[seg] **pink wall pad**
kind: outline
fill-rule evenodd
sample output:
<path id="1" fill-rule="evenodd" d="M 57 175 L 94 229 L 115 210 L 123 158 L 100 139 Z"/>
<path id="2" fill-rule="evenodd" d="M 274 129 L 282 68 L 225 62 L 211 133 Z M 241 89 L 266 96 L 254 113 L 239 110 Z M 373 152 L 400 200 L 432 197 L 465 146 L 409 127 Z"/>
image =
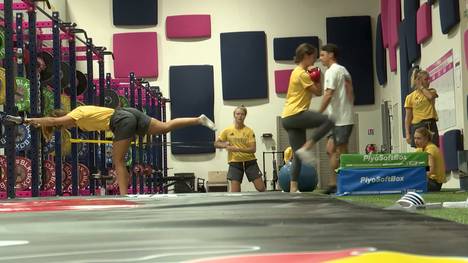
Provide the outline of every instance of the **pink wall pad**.
<path id="1" fill-rule="evenodd" d="M 388 31 L 388 35 L 389 47 L 396 47 L 398 44 L 398 31 L 399 25 L 401 21 L 401 0 L 388 0 L 388 25 L 387 27 Z"/>
<path id="2" fill-rule="evenodd" d="M 383 44 L 385 48 L 388 48 L 388 15 L 389 11 L 388 8 L 388 4 L 389 0 L 382 0 L 380 1 L 381 5 L 381 20 L 382 28 Z"/>
<path id="3" fill-rule="evenodd" d="M 134 72 L 136 77 L 141 77 L 154 78 L 158 77 L 158 63 L 157 40 L 157 32 L 139 32 L 137 33 L 121 33 L 113 35 L 113 52 L 115 57 L 114 64 L 114 76 L 117 78 L 127 78 L 130 72 Z"/>
<path id="4" fill-rule="evenodd" d="M 211 38 L 211 20 L 210 15 L 180 15 L 178 16 L 167 16 L 166 21 L 166 34 L 167 38 Z"/>
<path id="5" fill-rule="evenodd" d="M 289 84 L 290 76 L 293 70 L 292 69 L 290 70 L 279 70 L 275 71 L 275 90 L 277 94 L 282 94 L 287 93 L 288 88 Z"/>
<path id="6" fill-rule="evenodd" d="M 463 42 L 465 58 L 465 62 L 467 66 L 468 69 L 468 31 L 467 29 L 464 33 L 464 42 Z"/>
<path id="7" fill-rule="evenodd" d="M 396 47 L 389 47 L 389 60 L 390 68 L 391 72 L 396 72 L 397 70 L 397 56 Z"/>
<path id="8" fill-rule="evenodd" d="M 418 10 L 417 13 L 417 44 L 421 44 L 427 40 L 432 36 L 432 20 L 431 9 L 430 5 L 426 2 L 426 3 L 422 4 Z"/>

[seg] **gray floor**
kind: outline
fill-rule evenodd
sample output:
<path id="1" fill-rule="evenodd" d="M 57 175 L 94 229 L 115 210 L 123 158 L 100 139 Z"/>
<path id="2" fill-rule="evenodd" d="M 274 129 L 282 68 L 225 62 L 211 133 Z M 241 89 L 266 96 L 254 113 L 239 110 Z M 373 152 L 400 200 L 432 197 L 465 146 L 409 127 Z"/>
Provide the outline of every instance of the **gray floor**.
<path id="1" fill-rule="evenodd" d="M 138 208 L 113 209 L 109 210 L 18 213 L 0 213 L 0 262 L 175 262 L 208 257 L 255 253 L 311 251 L 333 250 L 351 248 L 373 247 L 378 249 L 429 255 L 468 256 L 468 226 L 415 214 L 360 207 L 325 196 L 303 194 L 297 195 L 277 192 L 272 193 L 224 194 L 193 194 L 131 198 L 125 198 L 139 203 Z M 5 241 L 16 241 L 23 244 L 5 246 Z"/>

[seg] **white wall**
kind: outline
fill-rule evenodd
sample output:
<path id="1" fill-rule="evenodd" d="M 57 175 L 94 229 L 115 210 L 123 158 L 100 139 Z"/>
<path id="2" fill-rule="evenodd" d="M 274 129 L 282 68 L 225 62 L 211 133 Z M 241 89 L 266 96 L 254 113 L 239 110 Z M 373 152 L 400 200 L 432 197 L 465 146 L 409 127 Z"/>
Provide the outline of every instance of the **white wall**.
<path id="1" fill-rule="evenodd" d="M 453 49 L 454 59 L 454 63 L 462 63 L 462 69 L 458 75 L 454 77 L 462 80 L 461 85 L 455 88 L 455 105 L 457 121 L 455 128 L 464 130 L 467 124 L 466 119 L 467 119 L 465 101 L 465 95 L 468 90 L 466 86 L 468 79 L 466 68 L 466 64 L 462 50 L 462 28 L 467 28 L 467 18 L 463 16 L 463 10 L 465 6 L 465 1 L 460 0 L 460 4 L 462 23 L 456 27 L 447 35 L 442 34 L 440 22 L 439 7 L 438 1 L 432 8 L 432 38 L 430 39 L 421 46 L 421 59 L 417 62 L 422 68 L 426 68 L 441 57 L 451 49 Z M 388 82 L 382 90 L 382 100 L 390 100 L 393 104 L 398 103 L 399 106 L 402 107 L 400 100 L 401 93 L 400 84 L 400 69 L 395 73 L 391 72 L 387 64 Z M 401 119 L 401 110 L 399 110 L 396 123 L 400 124 L 397 129 L 399 133 L 399 138 L 397 147 L 402 151 L 412 151 L 402 136 Z M 452 178 L 444 187 L 459 187 L 458 180 Z M 399 49 L 398 51 L 398 67 L 399 65 Z M 465 148 L 468 143 L 465 138 Z M 425 0 L 421 0 L 421 4 L 425 2 Z M 402 15 L 403 13 L 403 4 L 402 6 Z"/>
<path id="2" fill-rule="evenodd" d="M 110 0 L 68 0 L 68 12 L 70 20 L 77 23 L 79 27 L 86 29 L 96 45 L 102 45 L 112 49 L 112 34 L 121 32 L 156 31 L 158 35 L 160 77 L 153 82 L 162 88 L 163 93 L 168 95 L 168 67 L 174 65 L 209 64 L 214 66 L 215 98 L 215 123 L 222 128 L 232 123 L 232 109 L 241 103 L 250 107 L 246 123 L 255 130 L 257 137 L 257 156 L 261 165 L 261 153 L 266 149 L 260 138 L 263 133 L 273 133 L 276 139 L 275 116 L 280 115 L 284 101 L 284 96 L 277 96 L 274 91 L 274 70 L 292 68 L 293 64 L 277 63 L 273 60 L 273 37 L 279 37 L 317 35 L 326 44 L 326 17 L 339 16 L 372 15 L 373 31 L 375 33 L 376 16 L 379 11 L 379 1 L 371 0 L 263 0 L 159 0 L 158 26 L 154 27 L 144 27 L 118 28 L 112 25 L 112 9 Z M 267 32 L 269 85 L 269 100 L 222 101 L 220 45 L 220 32 L 252 31 L 259 30 Z M 165 36 L 165 16 L 181 14 L 210 14 L 212 19 L 212 38 L 200 41 L 168 41 Z M 209 170 L 227 170 L 227 155 L 225 151 L 219 151 L 215 154 L 178 157 L 169 156 L 169 166 L 174 168 L 171 173 L 195 171 L 197 177 L 206 177 Z M 376 89 L 376 106 L 357 107 L 362 121 L 359 126 L 366 132 L 360 132 L 361 151 L 367 143 L 380 144 L 380 89 Z M 113 72 L 109 57 L 106 61 L 106 72 Z M 375 128 L 375 136 L 367 136 L 367 128 Z M 253 190 L 249 183 L 244 182 L 243 190 Z M 312 108 L 317 108 L 319 99 L 314 99 Z"/>

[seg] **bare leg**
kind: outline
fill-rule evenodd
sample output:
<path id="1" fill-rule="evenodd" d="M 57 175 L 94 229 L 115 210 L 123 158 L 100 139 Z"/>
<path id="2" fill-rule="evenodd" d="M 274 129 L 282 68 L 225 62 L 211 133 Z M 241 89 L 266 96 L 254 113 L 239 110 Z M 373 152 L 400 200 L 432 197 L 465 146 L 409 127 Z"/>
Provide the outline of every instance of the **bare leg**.
<path id="1" fill-rule="evenodd" d="M 348 144 L 344 144 L 336 146 L 336 148 L 333 159 L 335 163 L 333 173 L 332 180 L 330 180 L 330 185 L 332 186 L 336 186 L 337 182 L 337 180 L 335 170 L 336 169 L 339 167 L 339 162 L 341 154 L 345 154 L 348 153 Z"/>
<path id="2" fill-rule="evenodd" d="M 241 190 L 240 182 L 239 181 L 231 180 L 230 187 L 230 192 L 240 192 Z"/>
<path id="3" fill-rule="evenodd" d="M 338 167 L 338 160 L 336 154 L 336 148 L 333 139 L 330 137 L 327 142 L 327 153 L 329 157 L 329 162 L 330 168 L 332 172 L 328 182 L 329 187 L 336 186 L 336 176 L 335 171 Z"/>
<path id="4" fill-rule="evenodd" d="M 265 189 L 265 184 L 262 179 L 261 177 L 257 178 L 253 181 L 254 186 L 258 190 L 256 191 L 263 192 L 267 189 Z"/>
<path id="5" fill-rule="evenodd" d="M 130 145 L 131 139 L 126 139 L 113 142 L 112 154 L 113 164 L 116 170 L 117 175 L 117 179 L 119 186 L 119 190 L 121 195 L 127 195 L 128 189 L 128 178 L 129 176 L 124 159 L 124 157 L 127 152 Z"/>
<path id="6" fill-rule="evenodd" d="M 167 133 L 173 130 L 185 127 L 199 125 L 203 125 L 208 127 L 214 130 L 214 125 L 211 120 L 209 120 L 206 116 L 202 115 L 200 117 L 186 118 L 178 118 L 170 120 L 166 122 L 162 122 L 154 118 L 151 119 L 150 126 L 148 132 L 149 135 L 158 134 L 162 134 Z"/>

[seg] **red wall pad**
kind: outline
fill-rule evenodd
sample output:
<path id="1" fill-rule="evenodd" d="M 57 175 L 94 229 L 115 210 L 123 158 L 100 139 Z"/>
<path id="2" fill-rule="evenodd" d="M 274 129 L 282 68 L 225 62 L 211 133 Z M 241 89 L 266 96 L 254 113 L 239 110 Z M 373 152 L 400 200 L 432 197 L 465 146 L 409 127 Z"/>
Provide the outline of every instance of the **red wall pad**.
<path id="1" fill-rule="evenodd" d="M 158 77 L 158 62 L 157 39 L 157 32 L 139 32 L 137 33 L 121 33 L 113 35 L 113 50 L 115 58 L 114 63 L 114 74 L 116 78 L 127 78 L 130 72 L 134 72 L 137 77 L 155 78 Z"/>
<path id="2" fill-rule="evenodd" d="M 293 70 L 292 69 L 290 70 L 279 70 L 275 71 L 275 90 L 277 94 L 283 94 L 287 93 L 290 77 L 291 74 Z"/>
<path id="3" fill-rule="evenodd" d="M 388 6 L 389 0 L 382 0 L 380 1 L 381 5 L 381 18 L 382 30 L 383 42 L 383 46 L 386 48 L 388 48 L 389 44 L 388 35 L 388 14 L 389 14 L 388 10 Z"/>
<path id="4" fill-rule="evenodd" d="M 422 4 L 418 10 L 417 13 L 417 43 L 420 44 L 424 43 L 427 40 L 432 36 L 432 22 L 431 7 L 427 2 L 423 4 Z"/>
<path id="5" fill-rule="evenodd" d="M 210 15 L 180 15 L 178 16 L 168 16 L 166 19 L 166 34 L 167 38 L 211 38 L 211 20 Z"/>
<path id="6" fill-rule="evenodd" d="M 468 69 L 468 31 L 467 29 L 464 33 L 464 42 L 463 42 L 465 58 L 465 62 L 467 66 Z"/>
<path id="7" fill-rule="evenodd" d="M 388 23 L 387 28 L 388 32 L 389 56 L 390 64 L 390 68 L 392 72 L 397 72 L 397 61 L 396 48 L 398 45 L 398 30 L 401 19 L 401 0 L 388 0 L 388 11 L 387 15 Z"/>

